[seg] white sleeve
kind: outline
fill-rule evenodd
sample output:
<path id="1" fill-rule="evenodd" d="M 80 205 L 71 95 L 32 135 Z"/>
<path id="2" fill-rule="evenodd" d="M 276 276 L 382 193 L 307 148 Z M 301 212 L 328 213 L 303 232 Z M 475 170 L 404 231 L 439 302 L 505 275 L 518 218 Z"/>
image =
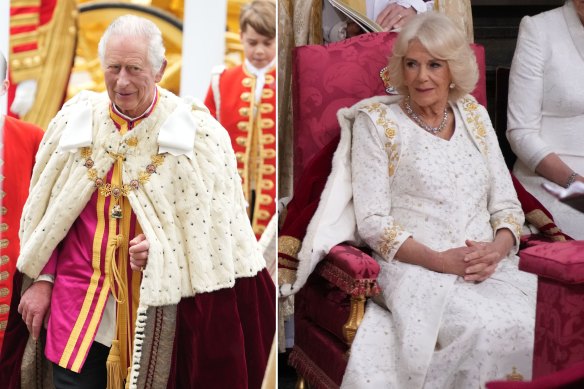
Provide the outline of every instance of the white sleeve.
<path id="1" fill-rule="evenodd" d="M 323 1 L 322 22 L 323 36 L 324 42 L 337 42 L 346 38 L 347 18 L 344 14 L 331 5 L 328 0 Z"/>
<path id="2" fill-rule="evenodd" d="M 358 231 L 360 236 L 368 245 L 385 259 L 389 261 L 393 259 L 396 253 L 403 243 L 412 234 L 405 231 L 391 216 L 391 201 L 392 197 L 390 185 L 389 166 L 390 161 L 385 150 L 386 142 L 380 138 L 376 127 L 369 116 L 361 112 L 357 117 L 353 126 L 353 137 L 351 153 L 352 186 L 354 207 Z"/>
<path id="3" fill-rule="evenodd" d="M 533 171 L 543 158 L 553 151 L 540 135 L 543 100 L 543 82 L 546 59 L 545 48 L 549 46 L 545 41 L 546 37 L 538 27 L 534 19 L 530 17 L 523 17 L 520 26 L 516 49 L 513 59 L 510 73 L 509 86 L 508 116 L 507 137 L 514 152 L 523 163 Z"/>
<path id="4" fill-rule="evenodd" d="M 407 8 L 411 7 L 415 9 L 418 14 L 426 12 L 429 8 L 427 6 L 426 2 L 423 0 L 397 0 L 396 3 L 401 6 Z"/>

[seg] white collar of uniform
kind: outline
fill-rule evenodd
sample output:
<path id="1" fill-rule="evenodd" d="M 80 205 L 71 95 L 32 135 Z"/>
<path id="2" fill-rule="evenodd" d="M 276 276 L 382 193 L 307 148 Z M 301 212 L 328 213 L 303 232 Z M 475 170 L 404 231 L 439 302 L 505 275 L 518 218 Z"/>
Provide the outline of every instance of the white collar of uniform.
<path id="1" fill-rule="evenodd" d="M 265 74 L 272 69 L 275 65 L 276 57 L 266 66 L 260 69 L 253 66 L 250 61 L 246 58 L 244 62 L 247 71 L 256 76 L 256 83 L 255 87 L 254 94 L 256 100 L 260 100 L 261 96 L 261 93 L 265 83 Z"/>
<path id="2" fill-rule="evenodd" d="M 273 68 L 275 64 L 276 58 L 273 59 L 269 64 L 264 67 L 259 69 L 253 66 L 250 61 L 249 61 L 246 57 L 244 61 L 246 69 L 251 73 L 256 76 L 263 75 Z"/>

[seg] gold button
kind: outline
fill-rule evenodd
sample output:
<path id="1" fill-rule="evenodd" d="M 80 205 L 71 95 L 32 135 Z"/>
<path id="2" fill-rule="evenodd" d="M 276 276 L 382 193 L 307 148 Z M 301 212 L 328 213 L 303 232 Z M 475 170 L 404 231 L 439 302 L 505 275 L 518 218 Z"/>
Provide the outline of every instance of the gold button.
<path id="1" fill-rule="evenodd" d="M 4 265 L 8 263 L 9 262 L 9 258 L 8 255 L 2 255 L 0 258 L 0 265 Z"/>
<path id="2" fill-rule="evenodd" d="M 9 305 L 5 304 L 1 304 L 0 307 L 0 314 L 4 314 L 8 313 L 10 309 Z"/>
<path id="3" fill-rule="evenodd" d="M 244 160 L 245 154 L 241 152 L 237 152 L 235 153 L 236 159 L 239 162 L 243 162 Z"/>
<path id="4" fill-rule="evenodd" d="M 265 231 L 266 227 L 262 225 L 258 225 L 254 228 L 254 232 L 259 235 L 260 235 Z"/>
<path id="5" fill-rule="evenodd" d="M 268 220 L 270 216 L 270 214 L 268 211 L 264 210 L 259 210 L 257 213 L 257 219 L 260 220 Z"/>
<path id="6" fill-rule="evenodd" d="M 267 144 L 271 144 L 275 142 L 275 136 L 271 134 L 264 134 L 266 135 L 262 135 L 261 140 L 262 138 L 261 143 L 265 145 Z"/>
<path id="7" fill-rule="evenodd" d="M 5 191 L 1 191 L 0 194 L 0 198 L 2 198 L 2 199 L 6 196 L 6 192 Z"/>
<path id="8" fill-rule="evenodd" d="M 267 205 L 271 204 L 273 200 L 271 196 L 263 194 L 259 196 L 259 203 L 262 205 Z"/>
<path id="9" fill-rule="evenodd" d="M 262 98 L 267 99 L 273 98 L 274 94 L 273 90 L 269 89 L 264 89 L 262 92 Z"/>
<path id="10" fill-rule="evenodd" d="M 271 165 L 263 165 L 262 168 L 262 173 L 267 175 L 275 173 L 275 167 Z"/>
<path id="11" fill-rule="evenodd" d="M 261 120 L 260 127 L 263 129 L 273 128 L 275 124 L 273 120 L 268 118 Z"/>
<path id="12" fill-rule="evenodd" d="M 241 131 L 247 132 L 249 127 L 248 122 L 242 121 L 241 121 L 237 123 L 237 128 Z"/>
<path id="13" fill-rule="evenodd" d="M 274 111 L 274 106 L 270 104 L 261 104 L 260 107 L 260 112 L 263 113 L 270 113 Z"/>
<path id="14" fill-rule="evenodd" d="M 7 208 L 3 206 L 2 208 L 1 206 L 1 210 L 0 212 L 2 216 L 6 215 L 7 213 Z"/>
<path id="15" fill-rule="evenodd" d="M 249 102 L 251 99 L 251 93 L 249 92 L 245 92 L 240 95 L 240 99 L 245 102 Z"/>
<path id="16" fill-rule="evenodd" d="M 268 159 L 275 158 L 276 156 L 276 150 L 272 149 L 264 149 L 266 150 L 262 150 L 262 157 Z"/>
<path id="17" fill-rule="evenodd" d="M 0 240 L 0 248 L 4 249 L 8 247 L 9 243 L 9 240 L 7 239 L 4 239 Z"/>
<path id="18" fill-rule="evenodd" d="M 251 87 L 251 86 L 253 82 L 251 78 L 247 77 L 242 80 L 242 85 L 245 87 L 249 87 L 247 88 Z"/>
<path id="19" fill-rule="evenodd" d="M 275 80 L 275 78 L 271 75 L 269 74 L 265 76 L 265 82 L 266 84 L 270 84 L 274 82 Z"/>
<path id="20" fill-rule="evenodd" d="M 7 326 L 7 321 L 4 321 L 0 322 L 0 331 L 5 331 Z"/>
<path id="21" fill-rule="evenodd" d="M 7 271 L 4 271 L 0 272 L 0 281 L 2 281 L 7 280 L 9 276 L 9 272 Z"/>
<path id="22" fill-rule="evenodd" d="M 262 180 L 261 184 L 261 188 L 264 190 L 269 190 L 273 189 L 275 185 L 272 181 L 268 180 Z"/>
<path id="23" fill-rule="evenodd" d="M 243 107 L 245 108 L 240 108 L 239 111 L 240 116 L 247 117 L 249 116 L 249 108 Z"/>
<path id="24" fill-rule="evenodd" d="M 236 143 L 241 146 L 245 146 L 247 143 L 247 138 L 245 137 L 237 137 L 236 139 Z"/>
<path id="25" fill-rule="evenodd" d="M 1 223 L 0 226 L 0 232 L 6 232 L 8 229 L 8 224 L 6 223 Z"/>
<path id="26" fill-rule="evenodd" d="M 9 292 L 10 292 L 8 288 L 0 288 L 0 297 L 4 297 L 8 296 Z"/>
<path id="27" fill-rule="evenodd" d="M 15 58 L 12 62 L 12 66 L 15 67 L 20 67 L 21 63 L 20 60 L 16 59 Z"/>

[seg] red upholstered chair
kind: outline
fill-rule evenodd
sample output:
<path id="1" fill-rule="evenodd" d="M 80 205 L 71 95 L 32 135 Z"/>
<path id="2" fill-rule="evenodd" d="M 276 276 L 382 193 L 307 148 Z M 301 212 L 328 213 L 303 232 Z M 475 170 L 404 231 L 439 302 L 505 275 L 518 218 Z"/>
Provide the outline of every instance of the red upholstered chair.
<path id="1" fill-rule="evenodd" d="M 297 232 L 297 239 L 301 240 L 305 231 L 306 220 L 313 214 L 330 168 L 332 154 L 338 142 L 340 131 L 336 116 L 337 111 L 341 108 L 350 106 L 362 99 L 388 93 L 380 73 L 387 63 L 396 34 L 392 33 L 370 33 L 325 46 L 315 45 L 298 47 L 294 50 L 293 59 L 294 171 L 295 196 L 289 207 L 284 225 Z M 289 361 L 299 374 L 301 387 L 305 380 L 311 388 L 335 388 L 340 385 L 346 366 L 350 345 L 364 313 L 364 305 L 366 298 L 377 293 L 376 278 L 380 267 L 371 257 L 362 251 L 343 243 L 332 249 L 330 253 L 317 267 L 304 286 L 295 296 L 295 342 Z M 484 48 L 473 44 L 479 65 L 481 78 L 474 95 L 480 103 L 486 104 Z M 294 257 L 282 254 L 287 270 L 294 268 Z M 304 219 L 295 226 L 293 218 Z M 317 169 L 319 173 L 313 173 L 309 166 Z"/>

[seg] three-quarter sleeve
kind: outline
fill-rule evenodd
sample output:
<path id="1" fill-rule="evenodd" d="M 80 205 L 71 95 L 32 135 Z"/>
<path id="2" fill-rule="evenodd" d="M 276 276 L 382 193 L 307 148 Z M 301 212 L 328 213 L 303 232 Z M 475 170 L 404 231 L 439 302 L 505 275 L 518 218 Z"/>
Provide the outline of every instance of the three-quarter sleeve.
<path id="1" fill-rule="evenodd" d="M 479 110 L 482 120 L 485 125 L 484 137 L 487 166 L 489 173 L 489 189 L 487 206 L 490 216 L 490 223 L 493 229 L 493 239 L 499 229 L 508 228 L 513 234 L 515 238 L 515 242 L 514 251 L 517 252 L 519 248 L 520 237 L 524 220 L 524 215 L 522 209 L 512 182 L 510 174 L 499 146 L 497 137 L 489 118 L 488 113 L 484 107 L 480 106 Z"/>
<path id="2" fill-rule="evenodd" d="M 544 48 L 549 46 L 544 42 L 545 36 L 539 29 L 534 19 L 527 16 L 522 19 L 519 30 L 516 49 L 512 62 L 509 83 L 508 118 L 507 137 L 514 152 L 525 165 L 533 171 L 543 158 L 552 152 L 551 148 L 540 136 L 542 117 L 542 109 L 544 89 L 544 70 L 547 55 Z"/>
<path id="3" fill-rule="evenodd" d="M 391 261 L 402 244 L 411 234 L 403 229 L 391 215 L 392 196 L 390 183 L 394 168 L 391 158 L 395 151 L 395 145 L 388 138 L 383 139 L 372 120 L 367 114 L 360 112 L 357 116 L 353 128 L 351 156 L 352 182 L 353 198 L 358 232 L 362 239 L 373 249 L 385 259 Z"/>

